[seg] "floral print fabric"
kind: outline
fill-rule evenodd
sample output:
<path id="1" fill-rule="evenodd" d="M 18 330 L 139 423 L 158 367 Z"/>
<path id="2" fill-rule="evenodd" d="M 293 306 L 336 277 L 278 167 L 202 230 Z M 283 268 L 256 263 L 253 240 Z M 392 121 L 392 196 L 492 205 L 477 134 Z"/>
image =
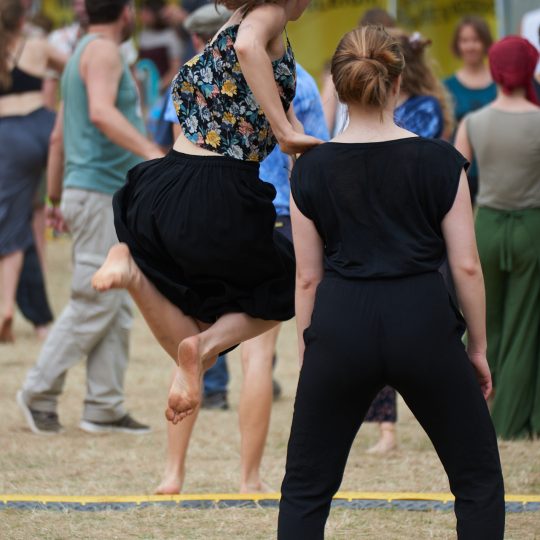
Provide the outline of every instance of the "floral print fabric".
<path id="1" fill-rule="evenodd" d="M 268 121 L 244 78 L 233 46 L 240 25 L 236 24 L 228 27 L 218 34 L 214 42 L 208 44 L 202 53 L 197 55 L 181 67 L 173 83 L 172 96 L 178 118 L 184 134 L 193 143 L 201 147 L 235 159 L 260 162 L 272 151 L 277 142 L 272 132 Z M 287 50 L 282 58 L 273 62 L 274 76 L 284 109 L 288 109 L 295 95 L 296 83 L 296 70 L 294 57 L 290 44 L 287 39 Z"/>

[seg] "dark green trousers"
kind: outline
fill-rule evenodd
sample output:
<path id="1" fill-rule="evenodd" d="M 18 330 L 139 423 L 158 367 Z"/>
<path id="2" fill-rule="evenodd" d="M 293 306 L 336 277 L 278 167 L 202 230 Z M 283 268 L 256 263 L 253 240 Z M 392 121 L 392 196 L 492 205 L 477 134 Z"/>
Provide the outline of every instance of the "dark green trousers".
<path id="1" fill-rule="evenodd" d="M 495 394 L 492 411 L 492 417 L 498 436 L 504 439 L 524 438 L 540 434 L 540 209 L 530 209 L 518 211 L 503 211 L 482 207 L 478 211 L 476 221 L 476 234 L 486 287 L 487 317 L 488 360 L 492 372 Z"/>

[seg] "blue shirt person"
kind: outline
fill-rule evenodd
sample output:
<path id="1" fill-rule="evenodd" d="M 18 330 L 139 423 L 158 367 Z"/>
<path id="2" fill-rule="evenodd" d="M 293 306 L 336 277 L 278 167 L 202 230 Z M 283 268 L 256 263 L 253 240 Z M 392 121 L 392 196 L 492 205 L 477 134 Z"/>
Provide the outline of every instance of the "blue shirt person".
<path id="1" fill-rule="evenodd" d="M 397 125 L 414 133 L 419 136 L 429 138 L 440 138 L 443 132 L 444 124 L 442 109 L 438 101 L 435 97 L 427 95 L 420 95 L 416 96 L 412 96 L 396 108 L 394 112 L 394 119 Z"/>

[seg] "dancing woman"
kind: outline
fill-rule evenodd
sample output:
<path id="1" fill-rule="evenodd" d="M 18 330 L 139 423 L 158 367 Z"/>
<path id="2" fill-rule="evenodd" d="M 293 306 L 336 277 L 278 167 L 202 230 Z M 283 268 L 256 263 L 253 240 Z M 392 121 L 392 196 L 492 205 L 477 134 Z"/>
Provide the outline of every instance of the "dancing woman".
<path id="1" fill-rule="evenodd" d="M 332 60 L 332 75 L 340 100 L 349 107 L 350 126 L 332 141 L 308 152 L 296 162 L 291 178 L 293 234 L 297 260 L 296 312 L 300 353 L 303 362 L 297 392 L 280 507 L 278 539 L 283 540 L 322 540 L 331 501 L 341 482 L 351 445 L 374 396 L 386 383 L 397 390 L 427 432 L 447 472 L 455 501 L 459 540 L 502 540 L 504 529 L 504 489 L 496 438 L 485 400 L 491 392 L 491 378 L 486 358 L 485 306 L 482 275 L 474 235 L 473 218 L 463 156 L 445 141 L 420 137 L 395 125 L 393 117 L 405 61 L 398 42 L 381 29 L 372 26 L 354 30 L 343 38 Z M 452 303 L 438 269 L 447 253 L 465 320 Z M 466 322 L 469 337 L 466 351 L 461 340 Z"/>
<path id="2" fill-rule="evenodd" d="M 97 289 L 126 288 L 135 300 L 159 343 L 178 363 L 177 375 L 171 386 L 166 417 L 174 423 L 193 413 L 200 401 L 201 374 L 212 364 L 219 353 L 268 330 L 294 315 L 294 259 L 291 242 L 274 232 L 275 212 L 272 202 L 276 189 L 258 178 L 259 164 L 277 143 L 286 153 L 297 153 L 319 144 L 319 140 L 302 133 L 291 106 L 295 91 L 295 62 L 290 44 L 284 45 L 282 34 L 287 21 L 299 19 L 307 4 L 307 0 L 266 1 L 254 0 L 246 3 L 230 0 L 225 5 L 237 10 L 205 49 L 181 68 L 174 83 L 173 95 L 183 133 L 178 138 L 171 152 L 164 158 L 143 163 L 130 171 L 127 184 L 114 198 L 115 222 L 120 243 L 112 249 L 104 265 L 94 276 L 93 283 Z"/>

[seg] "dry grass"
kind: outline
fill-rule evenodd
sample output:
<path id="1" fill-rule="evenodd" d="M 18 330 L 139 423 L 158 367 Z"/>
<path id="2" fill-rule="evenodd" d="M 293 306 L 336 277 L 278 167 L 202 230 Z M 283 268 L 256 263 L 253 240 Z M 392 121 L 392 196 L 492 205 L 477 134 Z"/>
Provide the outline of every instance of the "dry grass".
<path id="1" fill-rule="evenodd" d="M 132 353 L 126 381 L 126 403 L 135 417 L 152 425 L 153 433 L 142 437 L 123 435 L 90 436 L 77 429 L 84 393 L 84 364 L 71 369 L 58 411 L 67 432 L 59 437 L 42 438 L 32 435 L 25 426 L 14 402 L 14 395 L 40 350 L 30 326 L 18 317 L 16 326 L 17 342 L 15 346 L 0 346 L 0 404 L 3 415 L 0 425 L 0 493 L 95 495 L 143 494 L 152 492 L 160 477 L 164 457 L 165 423 L 163 416 L 170 362 L 157 346 L 141 318 L 137 315 L 132 336 Z M 171 538 L 217 540 L 233 538 L 258 539 L 275 537 L 276 510 L 178 510 L 154 507 L 123 512 L 104 512 L 92 514 L 9 510 L 0 512 L 0 538 L 16 539 L 133 538 Z M 449 491 L 446 476 L 429 441 L 401 401 L 399 430 L 400 450 L 383 459 L 367 455 L 363 450 L 377 439 L 374 425 L 363 426 L 352 450 L 342 488 L 351 491 Z M 238 488 L 239 448 L 236 410 L 240 379 L 238 357 L 233 353 L 230 360 L 232 379 L 230 391 L 231 412 L 202 412 L 195 431 L 188 459 L 187 493 L 234 492 Z M 328 524 L 328 537 L 362 539 L 453 538 L 454 519 L 452 513 L 373 510 L 335 510 Z M 278 344 L 279 362 L 276 374 L 284 388 L 284 397 L 274 407 L 269 439 L 263 465 L 264 478 L 275 490 L 279 488 L 284 468 L 285 452 L 297 375 L 293 323 L 286 323 Z M 540 494 L 540 442 L 501 443 L 501 451 L 508 493 Z M 55 312 L 59 313 L 69 294 L 69 242 L 56 240 L 49 247 L 49 287 Z M 508 515 L 507 538 L 518 540 L 540 539 L 540 513 Z"/>

